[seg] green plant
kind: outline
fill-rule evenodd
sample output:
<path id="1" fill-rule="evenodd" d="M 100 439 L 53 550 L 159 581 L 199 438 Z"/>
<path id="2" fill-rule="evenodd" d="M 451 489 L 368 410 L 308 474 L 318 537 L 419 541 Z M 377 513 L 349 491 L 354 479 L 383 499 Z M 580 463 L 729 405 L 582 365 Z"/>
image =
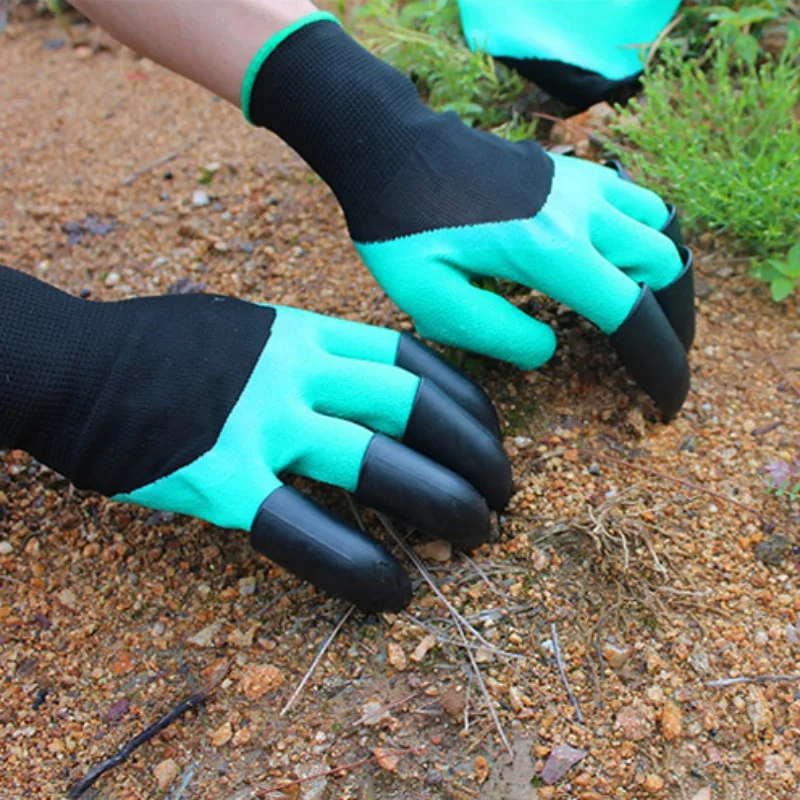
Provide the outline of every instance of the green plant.
<path id="1" fill-rule="evenodd" d="M 491 129 L 511 139 L 529 138 L 535 132 L 536 120 L 525 119 L 526 97 L 531 94 L 530 87 L 518 74 L 494 61 L 488 54 L 470 52 L 462 35 L 457 4 L 452 0 L 416 0 L 407 4 L 391 0 L 370 0 L 355 13 L 354 29 L 359 39 L 378 56 L 412 78 L 429 105 L 437 111 L 455 111 L 468 123 Z"/>
<path id="2" fill-rule="evenodd" d="M 790 0 L 705 0 L 682 3 L 679 22 L 672 34 L 671 40 L 680 44 L 683 54 L 688 57 L 699 57 L 715 42 L 722 42 L 744 59 L 753 61 L 758 54 L 759 42 L 763 34 L 776 24 L 789 20 L 792 7 Z"/>
<path id="3" fill-rule="evenodd" d="M 711 30 L 712 38 L 725 43 L 746 63 L 751 65 L 755 64 L 760 54 L 759 41 L 754 29 L 776 20 L 786 13 L 788 8 L 788 1 L 778 2 L 772 0 L 772 2 L 750 3 L 736 7 L 721 5 L 712 6 L 707 12 L 706 17 L 710 22 L 717 23 Z"/>
<path id="4" fill-rule="evenodd" d="M 760 281 L 770 283 L 772 298 L 777 302 L 784 300 L 800 285 L 800 240 L 789 250 L 786 261 L 771 259 L 754 265 L 750 272 L 751 276 Z"/>
<path id="5" fill-rule="evenodd" d="M 647 184 L 678 204 L 689 225 L 701 224 L 729 234 L 749 253 L 761 259 L 783 255 L 794 242 L 800 229 L 800 177 L 798 97 L 800 93 L 800 70 L 794 61 L 800 36 L 794 28 L 782 56 L 757 64 L 747 62 L 718 41 L 707 53 L 704 66 L 683 59 L 679 47 L 666 42 L 659 63 L 645 75 L 643 96 L 622 110 L 613 129 L 629 162 Z"/>

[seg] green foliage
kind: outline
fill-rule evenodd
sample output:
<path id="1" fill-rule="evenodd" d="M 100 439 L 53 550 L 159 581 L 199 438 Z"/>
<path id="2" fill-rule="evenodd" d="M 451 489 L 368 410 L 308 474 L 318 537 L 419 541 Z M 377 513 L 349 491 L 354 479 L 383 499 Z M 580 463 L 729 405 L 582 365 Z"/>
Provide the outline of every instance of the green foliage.
<path id="1" fill-rule="evenodd" d="M 488 54 L 470 52 L 462 35 L 456 0 L 416 0 L 407 4 L 391 0 L 368 0 L 356 13 L 354 27 L 359 40 L 381 58 L 412 78 L 430 106 L 438 111 L 455 111 L 469 124 L 493 130 L 509 139 L 529 138 L 535 133 L 536 121 L 525 120 L 524 94 L 531 95 L 530 86 L 516 73 L 495 62 Z"/>
<path id="2" fill-rule="evenodd" d="M 698 57 L 713 43 L 723 43 L 744 60 L 754 63 L 758 55 L 758 41 L 761 34 L 769 24 L 788 19 L 790 0 L 726 0 L 722 3 L 711 0 L 699 0 L 682 5 L 681 21 L 671 37 L 672 41 L 680 44 L 683 54 L 688 57 Z"/>
<path id="3" fill-rule="evenodd" d="M 800 285 L 800 239 L 796 244 L 791 248 L 785 261 L 770 259 L 754 265 L 750 273 L 756 279 L 770 284 L 772 297 L 777 302 L 784 300 Z"/>
<path id="4" fill-rule="evenodd" d="M 614 128 L 629 161 L 650 186 L 677 203 L 689 224 L 708 226 L 731 235 L 745 251 L 761 259 L 783 256 L 796 240 L 800 226 L 800 120 L 796 111 L 800 94 L 800 70 L 794 60 L 800 36 L 792 30 L 782 57 L 755 63 L 738 56 L 720 41 L 707 51 L 704 65 L 683 59 L 679 48 L 667 42 L 662 50 L 660 63 L 644 77 L 644 95 L 624 110 Z M 787 286 L 779 280 L 778 288 Z"/>

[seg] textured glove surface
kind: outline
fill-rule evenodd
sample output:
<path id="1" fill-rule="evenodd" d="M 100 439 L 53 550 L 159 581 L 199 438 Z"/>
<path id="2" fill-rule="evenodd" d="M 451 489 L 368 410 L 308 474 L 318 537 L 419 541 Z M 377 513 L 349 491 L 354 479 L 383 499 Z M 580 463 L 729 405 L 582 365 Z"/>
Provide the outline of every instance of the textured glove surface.
<path id="1" fill-rule="evenodd" d="M 411 316 L 423 337 L 509 361 L 525 368 L 537 368 L 554 353 L 554 333 L 498 295 L 472 285 L 481 278 L 502 278 L 539 290 L 573 308 L 609 334 L 616 331 L 633 308 L 641 292 L 638 281 L 656 290 L 668 284 L 681 272 L 682 262 L 675 245 L 659 232 L 670 212 L 658 196 L 621 179 L 616 172 L 588 162 L 548 155 L 535 142 L 511 143 L 464 125 L 455 114 L 436 114 L 424 106 L 409 80 L 368 53 L 330 21 L 313 21 L 282 40 L 270 53 L 244 103 L 254 121 L 272 129 L 293 146 L 331 186 L 342 205 L 350 231 L 363 260 L 398 306 Z"/>
<path id="2" fill-rule="evenodd" d="M 502 4 L 502 14 L 491 0 L 458 0 L 464 34 L 471 49 L 488 53 L 507 62 L 557 98 L 577 106 L 587 106 L 605 99 L 611 99 L 616 91 L 635 80 L 642 70 L 641 50 L 655 40 L 680 5 L 678 0 L 508 0 Z"/>
<path id="3" fill-rule="evenodd" d="M 84 489 L 95 489 L 118 500 L 202 518 L 223 527 L 249 530 L 255 548 L 299 575 L 367 610 L 399 609 L 409 601 L 411 585 L 401 566 L 382 546 L 281 482 L 286 473 L 340 486 L 371 507 L 413 523 L 425 532 L 471 547 L 489 538 L 490 507 L 502 509 L 511 493 L 510 468 L 497 433 L 497 419 L 487 396 L 476 386 L 409 335 L 284 307 L 255 305 L 220 296 L 157 297 L 114 303 L 91 303 L 79 300 L 18 272 L 0 266 L 0 446 L 25 449 Z"/>

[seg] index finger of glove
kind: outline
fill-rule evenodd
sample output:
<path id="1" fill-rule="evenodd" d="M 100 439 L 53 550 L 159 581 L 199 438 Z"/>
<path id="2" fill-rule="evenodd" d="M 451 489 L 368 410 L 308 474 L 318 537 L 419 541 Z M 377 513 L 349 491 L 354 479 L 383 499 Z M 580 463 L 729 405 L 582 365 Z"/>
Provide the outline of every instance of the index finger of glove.
<path id="1" fill-rule="evenodd" d="M 281 485 L 261 504 L 251 528 L 251 544 L 256 550 L 299 577 L 328 593 L 354 604 L 363 612 L 401 611 L 411 599 L 411 585 L 405 570 L 385 548 L 362 531 L 350 526 L 291 487 Z"/>

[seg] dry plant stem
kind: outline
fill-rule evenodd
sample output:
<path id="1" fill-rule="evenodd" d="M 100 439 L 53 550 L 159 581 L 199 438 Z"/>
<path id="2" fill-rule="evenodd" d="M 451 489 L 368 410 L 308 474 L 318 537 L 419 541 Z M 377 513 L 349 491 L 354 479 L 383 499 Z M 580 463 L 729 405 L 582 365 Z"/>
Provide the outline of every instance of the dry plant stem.
<path id="1" fill-rule="evenodd" d="M 569 699 L 576 711 L 576 719 L 580 724 L 584 724 L 584 719 L 578 701 L 573 692 L 567 676 L 561 650 L 556 624 L 552 622 L 551 629 L 551 636 L 553 644 L 554 653 L 562 682 L 564 685 Z"/>
<path id="2" fill-rule="evenodd" d="M 148 728 L 128 742 L 118 753 L 102 762 L 91 770 L 84 778 L 69 791 L 67 797 L 71 800 L 81 797 L 99 778 L 109 770 L 123 762 L 139 747 L 154 737 L 192 708 L 201 705 L 207 698 L 210 692 L 206 690 L 196 694 L 181 703 Z"/>
<path id="3" fill-rule="evenodd" d="M 723 494 L 699 485 L 684 479 L 675 477 L 651 468 L 611 456 L 600 451 L 588 449 L 582 452 L 586 457 L 598 458 L 659 478 L 663 479 L 675 484 L 680 485 L 695 491 L 709 495 L 747 511 L 760 519 L 764 518 L 763 514 L 754 508 Z"/>
<path id="4" fill-rule="evenodd" d="M 473 568 L 487 586 L 492 593 L 504 600 L 514 600 L 508 594 L 496 588 L 494 584 L 480 565 L 468 556 L 462 553 L 461 558 L 469 565 Z"/>
<path id="5" fill-rule="evenodd" d="M 159 167 L 166 165 L 185 153 L 198 143 L 199 139 L 194 139 L 182 148 L 178 149 L 159 159 L 135 171 L 122 180 L 121 186 L 126 187 L 134 183 L 138 178 Z"/>
<path id="6" fill-rule="evenodd" d="M 467 648 L 466 651 L 482 694 L 495 726 L 506 749 L 513 757 L 513 749 L 507 737 L 494 707 L 494 703 L 483 680 L 479 667 L 472 654 L 471 649 Z M 467 645 L 466 637 L 462 626 L 459 620 L 454 616 L 454 623 L 465 646 Z"/>
<path id="7" fill-rule="evenodd" d="M 791 379 L 773 357 L 760 343 L 756 335 L 752 333 L 752 340 L 759 349 L 770 364 L 783 381 L 793 392 L 798 397 L 800 397 L 800 387 L 793 383 Z"/>
<path id="8" fill-rule="evenodd" d="M 723 687 L 744 684 L 763 684 L 777 682 L 791 682 L 800 681 L 800 674 L 792 675 L 769 675 L 750 677 L 742 677 L 723 679 L 707 682 L 706 687 Z"/>
<path id="9" fill-rule="evenodd" d="M 355 610 L 355 606 L 351 605 L 345 611 L 332 631 L 322 644 L 304 677 L 291 697 L 279 714 L 281 718 L 287 713 L 296 701 L 318 666 L 327 651 L 344 625 Z"/>
<path id="10" fill-rule="evenodd" d="M 487 640 L 460 614 L 439 589 L 429 572 L 416 554 L 399 536 L 387 518 L 382 514 L 375 512 L 378 518 L 386 529 L 417 568 L 436 595 L 445 605 L 452 616 L 462 625 L 491 652 L 504 658 L 505 654 L 499 650 Z"/>
<path id="11" fill-rule="evenodd" d="M 343 765 L 302 778 L 280 784 L 269 789 L 262 790 L 254 797 L 261 798 L 265 798 L 271 795 L 285 792 L 286 790 L 320 778 L 351 771 L 376 761 L 379 756 L 374 755 L 352 763 Z M 392 750 L 383 752 L 380 757 L 405 755 L 411 753 L 416 753 L 415 748 L 407 748 L 399 750 Z"/>
<path id="12" fill-rule="evenodd" d="M 649 49 L 645 62 L 644 69 L 645 73 L 649 68 L 661 45 L 670 34 L 684 19 L 684 14 L 680 13 L 674 17 L 672 21 L 661 32 Z"/>
<path id="13" fill-rule="evenodd" d="M 386 517 L 378 512 L 378 517 L 386 529 L 413 562 L 437 596 L 447 606 L 473 669 L 478 683 L 501 739 L 508 752 L 513 754 L 513 750 L 496 713 L 492 699 L 488 692 L 477 664 L 475 660 L 465 634 L 465 627 L 492 651 L 499 654 L 497 650 L 481 636 L 479 632 L 464 619 L 441 592 L 420 560 L 407 544 L 402 540 Z"/>

